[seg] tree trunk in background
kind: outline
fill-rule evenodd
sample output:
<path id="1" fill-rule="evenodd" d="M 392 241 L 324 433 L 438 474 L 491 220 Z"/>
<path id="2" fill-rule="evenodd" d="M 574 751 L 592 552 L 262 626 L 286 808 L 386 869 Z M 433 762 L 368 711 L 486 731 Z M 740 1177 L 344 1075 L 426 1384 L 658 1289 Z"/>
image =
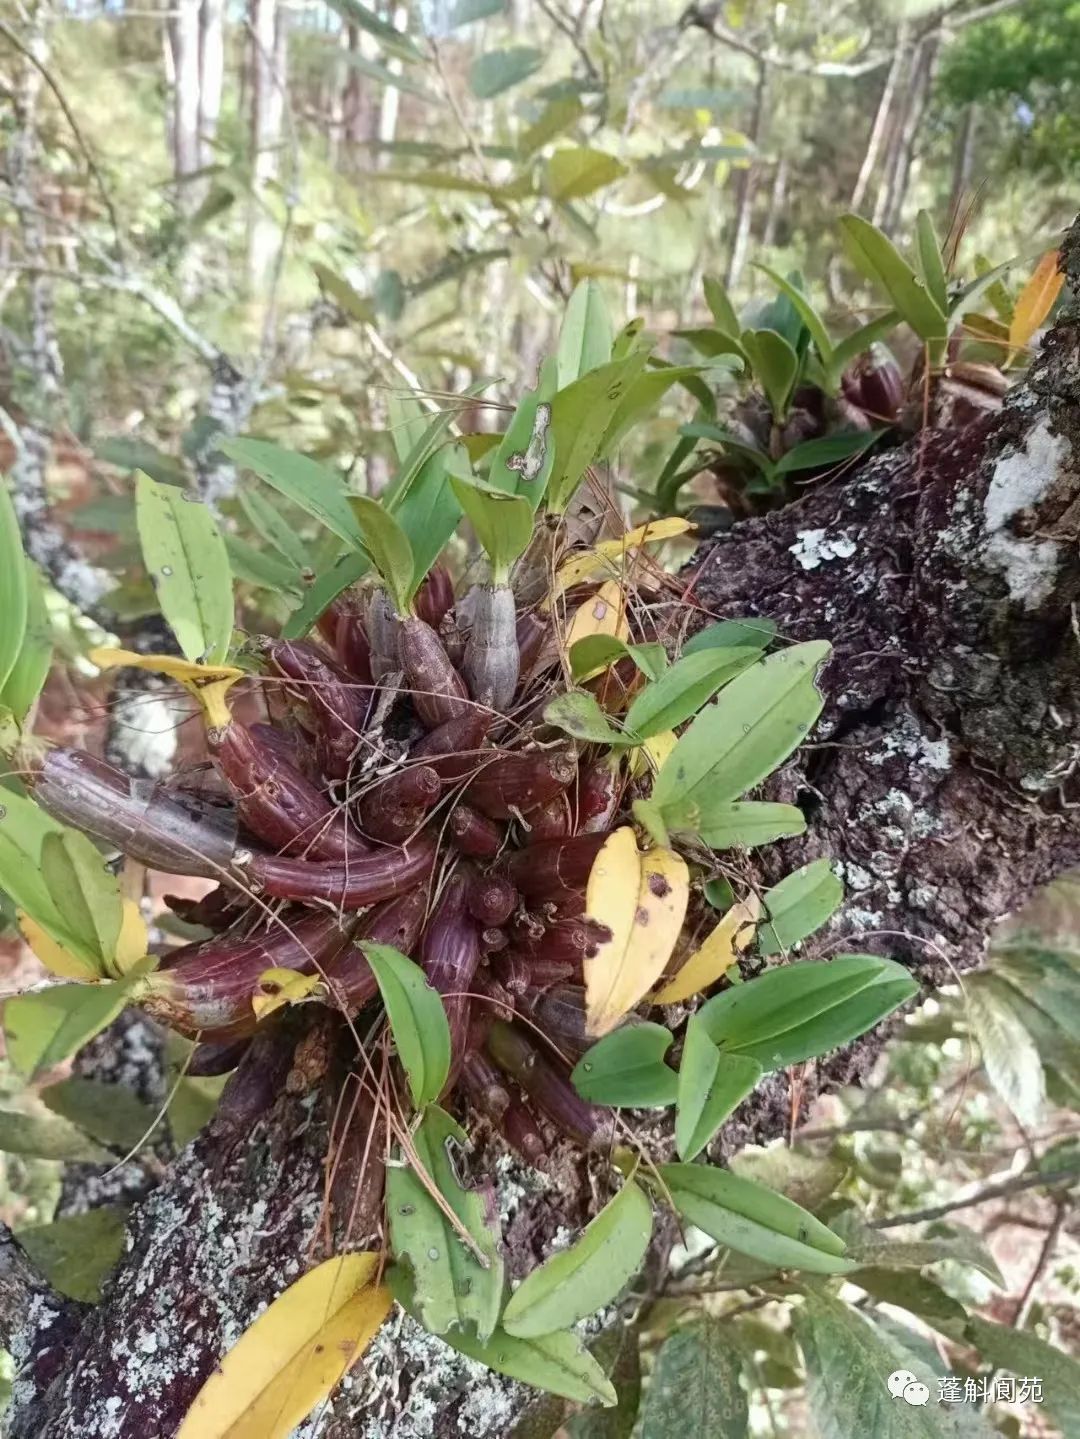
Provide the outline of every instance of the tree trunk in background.
<path id="1" fill-rule="evenodd" d="M 863 203 L 884 141 L 889 128 L 889 121 L 899 80 L 905 65 L 907 54 L 907 26 L 901 23 L 897 31 L 894 56 L 889 67 L 869 135 L 866 148 L 850 201 L 850 208 L 857 211 Z"/>
<path id="2" fill-rule="evenodd" d="M 940 45 L 938 36 L 931 36 L 920 44 L 914 60 L 911 78 L 906 97 L 907 105 L 902 126 L 896 165 L 887 191 L 881 224 L 887 234 L 893 234 L 899 226 L 908 189 L 917 140 L 929 98 L 932 78 Z"/>
<path id="3" fill-rule="evenodd" d="M 954 160 L 948 214 L 953 224 L 960 217 L 971 186 L 977 141 L 979 117 L 978 107 L 973 103 L 965 107 L 961 124 L 957 133 L 954 151 Z"/>
<path id="4" fill-rule="evenodd" d="M 764 247 L 770 247 L 774 244 L 779 220 L 783 212 L 786 196 L 787 182 L 790 168 L 788 154 L 785 148 L 778 161 L 774 173 L 764 227 L 762 231 L 761 242 Z M 627 313 L 635 313 L 632 309 Z"/>
<path id="5" fill-rule="evenodd" d="M 274 0 L 252 0 L 250 16 L 252 54 L 251 119 L 252 166 L 254 198 L 249 234 L 248 268 L 250 285 L 256 289 L 266 279 L 278 239 L 279 227 L 267 210 L 267 186 L 279 173 L 286 96 L 288 11 Z"/>
<path id="6" fill-rule="evenodd" d="M 829 930 L 806 947 L 810 959 L 844 948 L 892 954 L 931 990 L 980 962 L 989 925 L 1028 900 L 1034 888 L 1080 861 L 1075 744 L 1080 657 L 1073 629 L 1080 577 L 1074 518 L 1080 503 L 1080 322 L 1073 301 L 1048 337 L 1026 381 L 1001 411 L 958 432 L 931 432 L 807 490 L 799 501 L 702 544 L 689 567 L 695 601 L 719 616 L 771 617 L 788 640 L 832 637 L 836 650 L 822 677 L 827 706 L 809 742 L 765 787 L 768 798 L 800 802 L 807 815 L 806 835 L 757 851 L 748 861 L 755 883 L 766 885 L 806 860 L 829 854 L 845 880 L 849 901 Z M 0 1244 L 0 1342 L 16 1355 L 20 1375 L 7 1421 L 9 1439 L 172 1436 L 192 1399 L 223 1353 L 272 1298 L 323 1252 L 326 1137 L 348 1052 L 333 1016 L 311 1016 L 304 1007 L 261 1038 L 265 1047 L 239 1070 L 213 1123 L 169 1167 L 159 1186 L 132 1214 L 126 1251 L 95 1309 L 73 1311 L 42 1288 L 18 1249 Z M 530 1391 L 473 1367 L 399 1315 L 391 1320 L 327 1411 L 297 1429 L 301 1439 L 345 1434 L 351 1439 L 504 1439 Z M 475 1142 L 469 1173 L 495 1176 L 511 1279 L 521 1277 L 560 1230 L 576 1232 L 595 1210 L 587 1163 L 563 1144 L 552 1148 L 551 1182 L 541 1190 L 490 1131 L 468 1116 Z M 748 1143 L 787 1133 L 793 1117 L 789 1078 L 777 1071 L 728 1120 L 710 1157 L 721 1160 Z M 858 1081 L 881 1049 L 880 1031 L 800 1073 L 803 1109 L 822 1090 Z M 1079 225 L 1065 241 L 1064 261 L 1074 293 L 1080 285 Z M 663 1284 L 662 1246 L 675 1236 L 662 1225 L 651 1278 Z"/>
<path id="7" fill-rule="evenodd" d="M 174 76 L 172 132 L 175 179 L 179 182 L 179 202 L 182 208 L 191 209 L 191 187 L 183 181 L 199 168 L 200 78 L 200 0 L 175 0 L 168 23 Z"/>
<path id="8" fill-rule="evenodd" d="M 899 49 L 896 59 L 898 70 L 893 104 L 887 117 L 885 140 L 885 154 L 871 218 L 875 225 L 880 225 L 882 220 L 900 160 L 903 138 L 904 122 L 909 102 L 911 84 L 913 79 L 917 50 L 903 43 Z"/>
<path id="9" fill-rule="evenodd" d="M 393 143 L 396 133 L 401 93 L 395 86 L 385 85 L 383 89 L 378 121 L 377 138 L 383 146 Z M 391 18 L 396 29 L 403 32 L 407 27 L 408 12 L 404 5 L 399 4 L 393 7 Z M 386 62 L 388 67 L 392 72 L 397 73 L 401 70 L 401 61 L 391 59 Z M 389 157 L 384 152 L 380 152 L 379 159 L 380 165 L 385 164 Z"/>
<path id="10" fill-rule="evenodd" d="M 214 156 L 213 141 L 216 135 L 221 108 L 224 74 L 224 20 L 225 0 L 202 0 L 200 11 L 200 61 L 199 84 L 199 167 L 211 165 Z"/>
<path id="11" fill-rule="evenodd" d="M 365 145 L 374 138 L 375 111 L 370 83 L 366 84 L 364 78 L 355 66 L 348 63 L 342 105 L 345 149 L 350 150 Z M 357 26 L 350 26 L 348 30 L 348 50 L 350 55 L 362 55 L 364 51 L 364 36 Z"/>
<path id="12" fill-rule="evenodd" d="M 760 152 L 767 126 L 767 107 L 770 76 L 768 66 L 762 62 L 758 68 L 758 73 L 748 137 L 754 145 L 756 153 L 751 157 L 746 167 L 738 173 L 735 221 L 725 279 L 726 285 L 730 289 L 736 285 L 743 269 L 748 251 L 753 212 L 753 205 L 761 169 Z"/>

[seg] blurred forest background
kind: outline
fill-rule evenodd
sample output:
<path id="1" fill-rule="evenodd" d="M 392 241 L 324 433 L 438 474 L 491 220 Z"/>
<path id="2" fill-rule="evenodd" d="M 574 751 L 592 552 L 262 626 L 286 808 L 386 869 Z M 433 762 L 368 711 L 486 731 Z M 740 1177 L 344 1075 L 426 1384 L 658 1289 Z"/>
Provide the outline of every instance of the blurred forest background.
<path id="1" fill-rule="evenodd" d="M 600 281 L 617 327 L 634 316 L 663 334 L 708 322 L 702 280 L 721 277 L 740 303 L 775 294 L 754 264 L 801 274 L 823 313 L 845 321 L 868 305 L 868 292 L 842 256 L 835 218 L 853 208 L 906 245 L 916 210 L 929 209 L 963 279 L 1013 255 L 1049 249 L 1072 216 L 1080 169 L 1080 4 L 1075 0 L 933 4 L 920 0 L 743 0 L 685 5 L 684 0 L 294 0 L 0 0 L 0 467 L 22 477 L 30 551 L 53 584 L 47 598 L 58 662 L 45 693 L 38 730 L 80 743 L 106 712 L 108 692 L 84 656 L 102 629 L 136 626 L 157 609 L 142 573 L 115 581 L 135 549 L 130 472 L 191 481 L 209 500 L 228 501 L 236 475 L 214 447 L 214 435 L 250 431 L 328 461 L 377 495 L 425 410 L 454 410 L 470 430 L 496 430 L 555 342 L 568 297 L 583 276 Z M 1042 1103 L 1038 1052 L 1023 1052 L 1027 1075 L 982 1069 L 962 1005 L 946 996 L 929 1005 L 868 1086 L 830 1098 L 800 1140 L 808 1176 L 838 1162 L 871 1218 L 991 1191 L 991 1201 L 962 1214 L 988 1242 L 1007 1283 L 997 1290 L 972 1269 L 950 1271 L 951 1292 L 997 1319 L 1067 1344 L 1080 1272 L 1061 1193 L 1011 1181 L 1031 1168 L 1075 1174 L 1075 1086 Z M 759 1381 L 753 1417 L 763 1433 L 803 1432 L 801 1380 L 790 1339 L 760 1322 L 753 1348 Z M 622 458 L 628 512 L 647 510 L 677 422 L 693 418 L 693 397 L 673 389 Z M 0 1215 L 22 1232 L 51 1218 L 59 1185 L 54 1161 L 3 1154 Z M 264 559 L 237 539 L 230 556 L 271 622 L 293 608 Z M 696 1291 L 688 1279 L 655 1318 L 660 1338 Z M 1001 1433 L 1042 1433 L 1030 1410 L 999 1413 Z M 33 963 L 12 943 L 5 992 L 24 982 Z"/>

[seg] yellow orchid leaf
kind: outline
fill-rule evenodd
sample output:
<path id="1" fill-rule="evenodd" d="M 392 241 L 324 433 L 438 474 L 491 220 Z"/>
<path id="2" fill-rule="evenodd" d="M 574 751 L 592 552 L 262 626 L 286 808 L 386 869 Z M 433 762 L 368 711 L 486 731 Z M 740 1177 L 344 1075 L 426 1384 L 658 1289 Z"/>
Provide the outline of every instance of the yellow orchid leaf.
<path id="1" fill-rule="evenodd" d="M 393 1301 L 387 1287 L 375 1283 L 381 1260 L 376 1252 L 345 1254 L 325 1261 L 285 1290 L 227 1352 L 196 1397 L 175 1439 L 285 1439 L 327 1396 L 355 1362 L 385 1320 Z"/>
<path id="2" fill-rule="evenodd" d="M 278 1009 L 307 999 L 321 982 L 320 974 L 305 975 L 289 968 L 269 968 L 259 975 L 258 990 L 252 997 L 252 1008 L 257 1018 L 261 1020 Z"/>
<path id="3" fill-rule="evenodd" d="M 646 774 L 658 774 L 674 749 L 679 739 L 674 731 L 666 730 L 651 736 L 640 746 L 633 751 L 632 773 L 636 779 Z"/>
<path id="4" fill-rule="evenodd" d="M 44 966 L 53 974 L 61 978 L 82 981 L 96 981 L 103 977 L 102 971 L 91 959 L 83 957 L 61 944 L 39 924 L 22 910 L 17 913 L 18 926 L 29 947 Z"/>
<path id="5" fill-rule="evenodd" d="M 629 638 L 629 625 L 626 610 L 626 597 L 618 581 L 608 581 L 601 586 L 593 596 L 579 607 L 572 618 L 565 640 L 567 651 L 580 640 L 595 635 L 606 635 L 625 641 Z"/>
<path id="6" fill-rule="evenodd" d="M 113 959 L 109 970 L 118 976 L 128 973 L 148 952 L 148 932 L 137 903 L 134 899 L 126 898 L 122 900 L 122 919 Z"/>
<path id="7" fill-rule="evenodd" d="M 245 672 L 235 667 L 200 665 L 172 655 L 143 655 L 132 651 L 99 646 L 89 652 L 89 659 L 100 668 L 131 667 L 160 673 L 175 680 L 201 705 L 207 727 L 219 728 L 229 723 L 231 718 L 224 696 L 234 684 L 245 677 Z"/>
<path id="8" fill-rule="evenodd" d="M 586 550 L 571 555 L 557 571 L 552 592 L 544 605 L 547 609 L 559 594 L 598 573 L 611 572 L 620 573 L 625 565 L 628 552 L 647 543 L 657 543 L 686 533 L 694 527 L 682 517 L 667 517 L 650 521 L 614 539 L 602 542 Z"/>
<path id="9" fill-rule="evenodd" d="M 751 895 L 748 899 L 733 905 L 721 919 L 697 951 L 690 956 L 677 973 L 653 998 L 656 1004 L 669 1004 L 681 1001 L 708 988 L 721 977 L 753 940 L 762 906 L 757 895 Z"/>
<path id="10" fill-rule="evenodd" d="M 1026 346 L 1050 313 L 1064 282 L 1064 275 L 1059 269 L 1059 251 L 1053 250 L 1044 255 L 1016 300 L 1009 328 L 1009 345 L 1014 349 Z"/>
<path id="11" fill-rule="evenodd" d="M 626 826 L 614 831 L 601 849 L 590 873 L 586 896 L 586 914 L 611 931 L 611 938 L 600 945 L 596 956 L 584 962 L 587 1033 L 602 1037 L 646 994 L 662 972 L 678 940 L 689 899 L 689 873 L 685 861 L 673 851 L 659 846 L 641 854 L 632 827 Z"/>

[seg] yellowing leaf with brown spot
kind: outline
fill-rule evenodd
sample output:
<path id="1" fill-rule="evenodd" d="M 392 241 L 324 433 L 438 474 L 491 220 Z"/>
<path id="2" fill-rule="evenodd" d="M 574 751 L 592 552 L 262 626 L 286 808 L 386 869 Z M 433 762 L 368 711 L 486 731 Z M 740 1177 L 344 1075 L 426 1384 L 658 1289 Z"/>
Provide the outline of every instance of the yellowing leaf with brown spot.
<path id="1" fill-rule="evenodd" d="M 89 958 L 85 958 L 67 948 L 56 940 L 39 924 L 24 912 L 18 911 L 17 916 L 18 926 L 27 944 L 43 965 L 53 974 L 61 978 L 82 981 L 96 981 L 103 977 L 102 971 Z"/>
<path id="2" fill-rule="evenodd" d="M 100 668 L 130 667 L 161 673 L 177 681 L 200 704 L 208 727 L 217 728 L 229 723 L 231 716 L 225 701 L 226 692 L 239 680 L 245 678 L 245 672 L 235 667 L 200 665 L 172 655 L 145 655 L 126 650 L 99 646 L 89 652 L 89 659 Z"/>
<path id="3" fill-rule="evenodd" d="M 649 990 L 664 969 L 681 931 L 690 891 L 687 864 L 674 852 L 661 846 L 639 853 L 633 828 L 627 826 L 614 831 L 600 851 L 590 873 L 586 896 L 586 914 L 611 930 L 611 939 L 601 945 L 595 957 L 584 962 L 586 997 L 586 1026 L 589 1034 L 598 1037 L 608 1033 Z"/>
<path id="4" fill-rule="evenodd" d="M 1050 313 L 1064 282 L 1064 275 L 1059 269 L 1059 252 L 1054 249 L 1043 256 L 1016 301 L 1009 327 L 1009 343 L 1012 348 L 1021 348 L 1027 345 Z"/>
<path id="5" fill-rule="evenodd" d="M 298 1003 L 308 998 L 321 981 L 320 974 L 304 975 L 288 968 L 269 968 L 260 975 L 258 981 L 259 991 L 252 996 L 252 1008 L 257 1018 L 261 1020 L 274 1011 L 287 1005 Z"/>
<path id="6" fill-rule="evenodd" d="M 547 608 L 559 594 L 597 573 L 620 572 L 626 563 L 628 552 L 647 543 L 657 543 L 687 533 L 693 526 L 682 517 L 668 517 L 651 521 L 635 528 L 617 538 L 599 543 L 593 547 L 572 555 L 557 571 L 552 592 L 545 604 Z"/>
<path id="7" fill-rule="evenodd" d="M 626 610 L 626 597 L 618 581 L 608 581 L 601 586 L 594 595 L 583 603 L 574 614 L 567 632 L 565 643 L 567 651 L 578 641 L 593 635 L 607 635 L 625 641 L 629 638 L 629 627 Z"/>
<path id="8" fill-rule="evenodd" d="M 364 1350 L 387 1316 L 392 1302 L 388 1288 L 374 1283 L 381 1258 L 375 1253 L 356 1253 L 328 1259 L 284 1291 L 239 1339 L 203 1386 L 178 1431 L 176 1439 L 285 1439 L 328 1395 Z"/>
<path id="9" fill-rule="evenodd" d="M 656 1004 L 676 1003 L 704 990 L 717 981 L 753 940 L 761 910 L 759 896 L 751 895 L 748 899 L 733 905 L 721 919 L 699 948 L 683 965 L 678 972 L 653 998 Z"/>

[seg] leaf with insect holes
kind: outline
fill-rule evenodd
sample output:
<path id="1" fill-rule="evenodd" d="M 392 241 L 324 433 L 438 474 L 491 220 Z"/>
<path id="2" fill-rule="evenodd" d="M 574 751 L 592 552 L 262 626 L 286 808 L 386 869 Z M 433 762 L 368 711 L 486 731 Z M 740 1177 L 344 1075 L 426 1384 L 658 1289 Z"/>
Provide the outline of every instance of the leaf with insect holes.
<path id="1" fill-rule="evenodd" d="M 786 1068 L 837 1048 L 864 1033 L 919 991 L 918 983 L 903 966 L 878 956 L 849 954 L 827 961 L 804 961 L 772 969 L 707 1001 L 696 1013 L 713 1042 L 721 1048 L 757 1059 L 766 1070 Z"/>
<path id="2" fill-rule="evenodd" d="M 742 343 L 755 377 L 764 391 L 775 419 L 779 423 L 785 416 L 798 372 L 799 362 L 796 352 L 784 337 L 770 329 L 744 331 Z"/>
<path id="3" fill-rule="evenodd" d="M 627 613 L 626 596 L 619 582 L 610 580 L 601 585 L 594 595 L 579 606 L 572 617 L 566 632 L 565 645 L 568 650 L 584 638 L 600 635 L 626 641 L 629 635 L 629 623 Z"/>
<path id="4" fill-rule="evenodd" d="M 587 691 L 572 690 L 556 696 L 546 704 L 543 712 L 545 722 L 576 738 L 592 743 L 630 747 L 638 743 L 636 737 L 623 733 L 615 728 L 594 695 Z"/>
<path id="5" fill-rule="evenodd" d="M 12 501 L 4 484 L 0 483 L 0 690 L 2 690 L 14 666 L 23 644 L 28 615 L 27 574 L 20 529 Z"/>
<path id="6" fill-rule="evenodd" d="M 1061 1348 L 1044 1342 L 1029 1330 L 994 1323 L 974 1314 L 968 1317 L 966 1338 L 986 1360 L 1015 1374 L 1038 1375 L 1042 1381 L 1043 1401 L 1040 1406 L 1060 1428 L 1062 1435 L 1080 1434 L 1080 1363 Z"/>
<path id="7" fill-rule="evenodd" d="M 92 984 L 62 984 L 14 996 L 4 1001 L 3 1024 L 8 1056 L 18 1071 L 31 1080 L 66 1059 L 107 1026 L 136 994 L 143 970 L 140 966 L 121 979 L 112 982 Z"/>
<path id="8" fill-rule="evenodd" d="M 632 1108 L 665 1107 L 675 1102 L 678 1080 L 677 1073 L 664 1063 L 664 1057 L 673 1042 L 673 1035 L 665 1026 L 650 1022 L 619 1027 L 591 1047 L 573 1069 L 571 1079 L 579 1094 L 594 1104 Z"/>
<path id="9" fill-rule="evenodd" d="M 761 906 L 756 895 L 752 894 L 745 900 L 732 905 L 699 947 L 687 959 L 671 980 L 652 997 L 655 1004 L 678 1003 L 709 988 L 721 978 L 753 940 Z"/>
<path id="10" fill-rule="evenodd" d="M 936 1405 L 905 1401 L 902 1393 L 895 1398 L 887 1382 L 891 1374 L 899 1370 L 913 1374 L 909 1384 L 921 1383 L 936 1399 L 936 1375 L 852 1305 L 816 1289 L 806 1294 L 794 1317 L 794 1334 L 803 1355 L 807 1373 L 806 1391 L 813 1431 L 824 1439 L 846 1439 L 855 1435 L 873 1435 L 875 1439 L 943 1439 L 947 1435 L 971 1434 L 971 1439 L 988 1439 L 996 1431 L 976 1419 L 976 1429 L 961 1429 L 952 1410 L 939 1413 Z"/>
<path id="11" fill-rule="evenodd" d="M 451 481 L 454 492 L 490 562 L 493 583 L 505 586 L 512 566 L 528 546 L 533 534 L 533 512 L 530 504 L 522 495 L 513 495 L 477 481 L 454 476 Z"/>
<path id="12" fill-rule="evenodd" d="M 743 620 L 732 620 L 720 621 L 701 630 L 683 645 L 681 652 L 683 656 L 707 649 L 725 647 L 752 647 L 762 652 L 776 636 L 778 626 L 774 620 L 754 617 Z"/>
<path id="13" fill-rule="evenodd" d="M 713 1137 L 721 1124 L 756 1086 L 764 1072 L 756 1061 L 741 1055 L 726 1053 L 717 1048 L 695 1016 L 691 1016 L 686 1033 L 678 1080 L 675 1134 L 677 1152 L 682 1160 L 689 1161 L 697 1156 Z"/>
<path id="14" fill-rule="evenodd" d="M 652 1232 L 652 1206 L 645 1192 L 630 1178 L 614 1198 L 592 1219 L 578 1239 L 568 1248 L 558 1252 L 530 1273 L 507 1301 L 501 1324 L 508 1333 L 521 1337 L 534 1337 L 569 1328 L 615 1299 L 637 1271 L 645 1255 Z"/>
<path id="15" fill-rule="evenodd" d="M 601 459 L 611 456 L 631 429 L 653 411 L 675 384 L 693 385 L 694 380 L 701 376 L 704 367 L 697 365 L 676 366 L 651 358 L 649 370 L 633 379 L 615 410 L 604 433 L 599 452 Z"/>
<path id="16" fill-rule="evenodd" d="M 364 549 L 363 538 L 355 517 L 349 507 L 344 483 L 337 474 L 305 456 L 291 452 L 271 442 L 245 437 L 236 437 L 218 442 L 218 448 L 241 467 L 251 471 L 355 549 Z"/>
<path id="17" fill-rule="evenodd" d="M 412 1137 L 417 1162 L 428 1183 L 412 1164 L 387 1167 L 386 1202 L 392 1252 L 397 1262 L 409 1265 L 415 1283 L 415 1303 L 422 1323 L 431 1332 L 439 1335 L 471 1326 L 480 1341 L 490 1339 L 498 1319 L 503 1295 L 504 1270 L 496 1218 L 488 1213 L 482 1194 L 463 1188 L 456 1175 L 450 1145 L 465 1149 L 468 1136 L 447 1113 L 431 1104 Z M 428 1190 L 432 1184 L 458 1223 L 452 1223 Z M 469 1236 L 468 1244 L 462 1239 L 461 1229 Z"/>
<path id="18" fill-rule="evenodd" d="M 121 667 L 136 668 L 163 674 L 179 683 L 198 703 L 203 712 L 207 727 L 220 727 L 230 723 L 231 715 L 224 697 L 234 684 L 246 677 L 244 670 L 229 666 L 215 666 L 195 664 L 172 655 L 147 655 L 121 649 L 98 647 L 89 652 L 89 659 L 101 669 Z"/>
<path id="19" fill-rule="evenodd" d="M 0 703 L 11 711 L 16 721 L 21 725 L 39 695 L 49 672 L 53 649 L 53 633 L 46 606 L 43 582 L 39 570 L 30 560 L 24 560 L 23 565 L 25 576 L 26 612 L 22 641 L 6 679 L 0 681 Z M 0 671 L 3 670 L 3 639 L 0 637 Z M 0 594 L 0 613 L 3 613 L 3 598 Z M 11 619 L 5 619 L 5 627 Z"/>
<path id="20" fill-rule="evenodd" d="M 726 684 L 760 657 L 758 648 L 725 646 L 682 656 L 658 679 L 649 684 L 635 697 L 626 714 L 626 727 L 643 738 L 676 728 L 697 713 Z"/>
<path id="21" fill-rule="evenodd" d="M 935 301 L 924 281 L 903 258 L 882 231 L 855 214 L 845 214 L 839 221 L 843 245 L 851 261 L 863 276 L 879 285 L 886 293 L 902 319 L 921 339 L 932 347 L 932 363 L 942 351 L 947 332 L 946 312 Z"/>
<path id="22" fill-rule="evenodd" d="M 103 855 L 92 842 L 77 831 L 68 829 L 62 834 L 47 835 L 42 842 L 41 861 L 44 880 L 72 947 L 98 961 L 106 973 L 117 948 L 123 917 L 118 880 L 108 867 Z"/>
<path id="23" fill-rule="evenodd" d="M 1011 348 L 1019 349 L 1027 346 L 1051 312 L 1063 285 L 1065 277 L 1060 267 L 1060 251 L 1053 250 L 1043 255 L 1016 300 L 1008 329 L 1008 340 Z"/>
<path id="24" fill-rule="evenodd" d="M 611 635 L 594 635 L 585 637 L 575 642 L 569 653 L 571 676 L 577 682 L 593 677 L 608 668 L 622 658 L 630 658 L 641 672 L 650 680 L 658 680 L 667 667 L 667 655 L 663 645 L 658 643 L 629 644 Z"/>
<path id="25" fill-rule="evenodd" d="M 121 1205 L 102 1205 L 83 1213 L 67 1215 L 49 1223 L 19 1229 L 18 1241 L 36 1268 L 49 1282 L 52 1287 L 69 1298 L 83 1303 L 94 1304 L 100 1300 L 103 1282 L 118 1262 L 124 1250 L 125 1226 L 129 1209 Z"/>
<path id="26" fill-rule="evenodd" d="M 559 388 L 563 388 L 584 374 L 610 361 L 614 337 L 613 325 L 599 282 L 591 277 L 579 281 L 568 302 L 560 331 L 557 352 L 557 381 Z"/>
<path id="27" fill-rule="evenodd" d="M 845 1242 L 806 1210 L 764 1186 L 708 1165 L 683 1163 L 660 1165 L 657 1171 L 679 1214 L 720 1244 L 776 1268 L 792 1268 L 820 1274 L 841 1274 L 856 1268 L 855 1262 L 845 1257 Z"/>
<path id="28" fill-rule="evenodd" d="M 259 975 L 256 988 L 251 997 L 252 1010 L 258 1020 L 262 1020 L 278 1010 L 307 1000 L 322 981 L 320 974 L 304 975 L 292 969 L 272 967 L 265 970 Z"/>
<path id="29" fill-rule="evenodd" d="M 794 871 L 765 893 L 762 902 L 766 918 L 759 929 L 757 951 L 764 955 L 782 953 L 817 930 L 832 916 L 843 901 L 843 885 L 833 872 L 832 863 L 828 858 L 822 858 Z"/>
<path id="30" fill-rule="evenodd" d="M 726 686 L 715 703 L 702 712 L 688 728 L 654 786 L 651 801 L 671 828 L 696 828 L 695 817 L 737 797 L 762 780 L 786 758 L 804 738 L 822 710 L 823 699 L 815 684 L 817 667 L 832 653 L 830 644 L 820 641 L 796 645 L 757 662 Z"/>
<path id="31" fill-rule="evenodd" d="M 379 986 L 400 1061 L 405 1071 L 413 1103 L 419 1109 L 437 1098 L 445 1085 L 451 1062 L 451 1037 L 445 1009 L 441 997 L 428 982 L 423 970 L 410 959 L 391 946 L 371 943 L 360 944 Z"/>
<path id="32" fill-rule="evenodd" d="M 413 552 L 409 540 L 398 521 L 381 503 L 366 496 L 350 496 L 348 502 L 362 535 L 362 545 L 395 601 L 398 612 L 406 612 L 415 568 Z"/>
<path id="33" fill-rule="evenodd" d="M 642 349 L 591 371 L 555 394 L 551 403 L 551 429 L 555 450 L 555 461 L 548 484 L 547 505 L 553 513 L 562 514 L 576 492 L 587 468 L 599 458 L 605 437 L 630 388 L 647 364 L 648 352 Z"/>
<path id="34" fill-rule="evenodd" d="M 181 650 L 189 661 L 204 661 L 209 665 L 219 664 L 227 655 L 232 635 L 234 614 L 230 568 L 226 544 L 213 514 L 202 501 L 175 486 L 160 484 L 141 471 L 136 477 L 136 519 L 144 562 L 163 614 L 178 641 Z"/>
<path id="35" fill-rule="evenodd" d="M 586 1031 L 601 1038 L 649 991 L 666 964 L 681 931 L 689 896 L 689 873 L 684 859 L 662 846 L 640 854 L 632 826 L 616 829 L 604 843 L 591 870 L 586 890 L 586 913 L 611 931 L 611 938 L 600 943 L 596 954 L 584 961 L 586 1001 Z"/>
<path id="36" fill-rule="evenodd" d="M 578 1334 L 564 1330 L 532 1338 L 518 1338 L 497 1327 L 485 1342 L 462 1330 L 449 1330 L 440 1335 L 444 1342 L 468 1357 L 499 1373 L 581 1404 L 589 1404 L 598 1400 L 607 1407 L 616 1404 L 615 1390 L 598 1363 L 584 1348 Z M 395 1298 L 403 1308 L 421 1323 L 425 1322 L 410 1276 L 401 1267 L 393 1267 L 385 1278 Z"/>
<path id="37" fill-rule="evenodd" d="M 641 547 L 684 535 L 693 528 L 690 522 L 680 517 L 668 517 L 650 521 L 631 530 L 613 540 L 602 541 L 590 548 L 574 553 L 559 566 L 551 592 L 545 602 L 546 609 L 564 591 L 598 574 L 618 576 L 634 563 L 633 551 Z"/>
<path id="38" fill-rule="evenodd" d="M 555 462 L 555 444 L 551 429 L 551 402 L 557 388 L 556 361 L 548 358 L 541 367 L 537 388 L 523 396 L 492 459 L 488 474 L 488 482 L 493 488 L 525 496 L 534 511 L 544 497 Z"/>
<path id="39" fill-rule="evenodd" d="M 285 1439 L 327 1397 L 374 1337 L 389 1313 L 393 1301 L 389 1290 L 377 1280 L 382 1260 L 376 1252 L 343 1254 L 324 1261 L 285 1289 L 226 1352 L 199 1391 L 178 1430 L 175 1439 Z"/>
<path id="40" fill-rule="evenodd" d="M 735 1326 L 705 1314 L 687 1326 L 678 1328 L 669 1334 L 658 1351 L 642 1414 L 641 1439 L 690 1439 L 690 1435 L 711 1439 L 746 1439 L 750 1432 L 747 1397 L 738 1379 L 744 1364 L 735 1343 Z"/>

